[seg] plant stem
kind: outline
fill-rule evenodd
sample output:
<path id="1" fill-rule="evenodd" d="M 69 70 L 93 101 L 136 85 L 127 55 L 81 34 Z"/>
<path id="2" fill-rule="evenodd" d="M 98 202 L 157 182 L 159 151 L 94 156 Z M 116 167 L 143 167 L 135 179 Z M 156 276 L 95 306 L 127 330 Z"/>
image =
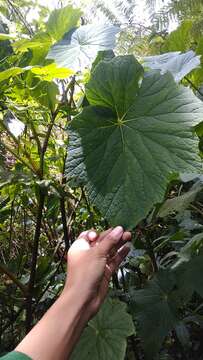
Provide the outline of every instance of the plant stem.
<path id="1" fill-rule="evenodd" d="M 27 157 L 30 162 L 30 164 L 27 162 L 14 151 L 11 147 L 6 144 L 2 142 L 3 145 L 5 149 L 9 152 L 18 160 L 27 167 L 31 170 L 31 172 L 37 175 L 39 175 L 39 170 L 36 166 L 35 164 L 30 157 L 30 155 L 26 152 L 25 156 L 27 156 Z"/>
<path id="2" fill-rule="evenodd" d="M 22 23 L 27 30 L 30 36 L 33 36 L 34 34 L 33 30 L 32 29 L 26 20 L 24 15 L 21 12 L 18 6 L 18 8 L 11 2 L 13 1 L 7 0 L 7 4 L 9 8 L 10 5 L 10 7 L 14 12 Z"/>
<path id="3" fill-rule="evenodd" d="M 154 272 L 157 272 L 158 270 L 158 266 L 156 260 L 155 254 L 154 252 L 153 245 L 152 245 L 150 237 L 146 234 L 146 238 L 145 236 L 146 241 L 146 245 L 148 254 L 150 257 L 152 264 Z"/>
<path id="4" fill-rule="evenodd" d="M 42 191 L 41 189 L 40 189 L 38 209 L 37 215 L 37 219 L 34 237 L 31 262 L 31 269 L 29 282 L 28 287 L 28 293 L 26 301 L 26 324 L 25 322 L 26 327 L 26 331 L 29 332 L 31 328 L 32 324 L 32 301 L 35 282 L 36 270 L 38 251 L 39 243 L 41 228 L 43 211 L 45 196 Z"/>
<path id="5" fill-rule="evenodd" d="M 90 217 L 89 218 L 90 227 L 94 227 L 94 216 L 91 210 L 91 208 L 87 198 L 83 187 L 81 187 L 82 195 L 82 196 L 85 201 L 87 208 Z"/>
<path id="6" fill-rule="evenodd" d="M 203 97 L 203 93 L 199 90 L 197 86 L 194 84 L 193 83 L 189 78 L 185 77 L 186 81 L 190 84 L 193 89 L 197 91 L 200 95 L 201 96 Z"/>
<path id="7" fill-rule="evenodd" d="M 14 208 L 15 196 L 11 204 L 10 218 L 9 231 L 9 257 L 11 257 L 12 239 L 12 235 L 13 231 L 12 232 L 13 222 L 13 218 Z"/>
<path id="8" fill-rule="evenodd" d="M 44 205 L 45 199 L 45 195 L 40 187 L 39 190 L 39 194 L 38 209 L 37 214 L 36 225 L 34 237 L 32 254 L 31 265 L 31 269 L 29 282 L 28 287 L 28 295 L 26 301 L 26 331 L 29 332 L 31 328 L 32 324 L 33 317 L 32 312 L 32 301 L 34 290 L 36 273 L 36 269 L 38 253 L 39 243 L 41 231 L 43 212 Z M 44 159 L 48 144 L 51 133 L 58 110 L 51 114 L 51 120 L 49 124 L 42 148 L 40 154 L 40 174 L 39 176 L 40 180 L 43 180 L 44 172 Z"/>
<path id="9" fill-rule="evenodd" d="M 61 197 L 60 200 L 60 208 L 62 221 L 63 229 L 64 239 L 65 245 L 65 249 L 67 252 L 70 246 L 69 240 L 68 227 L 67 223 L 66 214 L 65 203 L 64 198 Z"/>
<path id="10" fill-rule="evenodd" d="M 203 217 L 203 211 L 196 206 L 192 204 L 190 204 L 190 208 L 191 208 L 197 212 Z"/>
<path id="11" fill-rule="evenodd" d="M 138 354 L 136 341 L 135 340 L 135 335 L 131 335 L 129 339 L 130 339 L 132 348 L 134 355 L 134 360 L 138 360 L 140 359 Z"/>

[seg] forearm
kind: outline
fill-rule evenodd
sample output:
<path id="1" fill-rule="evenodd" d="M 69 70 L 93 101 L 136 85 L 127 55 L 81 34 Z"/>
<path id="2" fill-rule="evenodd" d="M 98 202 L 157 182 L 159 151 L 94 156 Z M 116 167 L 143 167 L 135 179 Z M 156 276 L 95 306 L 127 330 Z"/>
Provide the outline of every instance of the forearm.
<path id="1" fill-rule="evenodd" d="M 88 320 L 90 315 L 87 310 L 87 301 L 81 298 L 80 292 L 77 293 L 69 288 L 69 291 L 65 291 L 43 317 L 40 321 L 20 343 L 15 350 L 26 354 L 34 360 L 55 360 L 56 358 L 59 360 L 67 360 L 71 354 L 72 350 L 80 335 Z"/>

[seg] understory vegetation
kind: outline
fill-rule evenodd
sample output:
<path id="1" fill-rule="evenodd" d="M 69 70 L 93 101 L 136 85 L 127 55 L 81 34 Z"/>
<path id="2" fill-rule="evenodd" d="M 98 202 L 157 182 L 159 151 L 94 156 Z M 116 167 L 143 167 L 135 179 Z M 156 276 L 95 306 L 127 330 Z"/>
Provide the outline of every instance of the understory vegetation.
<path id="1" fill-rule="evenodd" d="M 0 356 L 11 351 L 56 299 L 62 290 L 66 274 L 66 252 L 82 230 L 92 228 L 100 231 L 111 226 L 121 225 L 132 232 L 132 249 L 110 284 L 109 295 L 98 315 L 90 321 L 72 355 L 71 360 L 173 360 L 203 360 L 203 179 L 202 168 L 203 146 L 203 1 L 168 1 L 157 11 L 156 1 L 146 1 L 150 18 L 149 24 L 144 24 L 136 18 L 136 1 L 130 0 L 122 2 L 114 0 L 111 7 L 104 2 L 82 2 L 79 8 L 72 2 L 60 2 L 58 8 L 52 11 L 47 7 L 30 0 L 0 0 L 0 336 Z M 169 32 L 170 21 L 176 21 L 176 30 Z"/>

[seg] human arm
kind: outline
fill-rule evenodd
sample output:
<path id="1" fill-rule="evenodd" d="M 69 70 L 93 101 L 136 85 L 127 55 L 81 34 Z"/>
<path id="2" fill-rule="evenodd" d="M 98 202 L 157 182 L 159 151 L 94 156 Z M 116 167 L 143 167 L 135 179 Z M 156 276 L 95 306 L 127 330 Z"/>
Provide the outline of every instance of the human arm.
<path id="1" fill-rule="evenodd" d="M 118 267 L 129 251 L 129 247 L 123 244 L 130 239 L 130 233 L 123 231 L 122 227 L 116 227 L 98 235 L 93 231 L 89 231 L 83 232 L 71 247 L 68 253 L 68 277 L 63 291 L 58 300 L 52 306 L 38 323 L 14 350 L 26 354 L 34 360 L 67 360 L 83 329 L 90 318 L 98 311 L 100 306 L 105 298 L 108 290 L 109 282 L 113 273 Z"/>

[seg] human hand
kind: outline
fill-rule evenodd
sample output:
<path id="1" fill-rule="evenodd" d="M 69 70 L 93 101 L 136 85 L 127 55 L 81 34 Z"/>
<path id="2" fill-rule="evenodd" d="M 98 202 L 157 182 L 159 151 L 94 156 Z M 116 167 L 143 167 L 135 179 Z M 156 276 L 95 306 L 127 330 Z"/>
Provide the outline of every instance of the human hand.
<path id="1" fill-rule="evenodd" d="M 68 277 L 63 291 L 61 295 L 37 324 L 15 349 L 16 351 L 21 352 L 27 355 L 32 359 L 36 359 L 51 360 L 56 358 L 60 360 L 69 359 L 71 353 L 73 349 L 89 319 L 97 312 L 107 293 L 109 282 L 113 273 L 118 267 L 129 251 L 129 247 L 124 244 L 131 239 L 131 234 L 128 232 L 124 232 L 123 227 L 117 226 L 116 228 L 108 230 L 98 234 L 93 230 L 83 232 L 73 244 L 68 253 Z"/>
<path id="2" fill-rule="evenodd" d="M 121 226 L 117 226 L 116 228 L 108 230 L 98 234 L 93 230 L 86 231 L 81 233 L 76 241 L 72 245 L 68 252 L 67 260 L 68 272 L 67 281 L 64 290 L 74 289 L 78 296 L 86 299 L 88 305 L 89 317 L 93 316 L 97 311 L 105 298 L 108 291 L 109 283 L 112 275 L 117 269 L 130 250 L 128 245 L 124 244 L 131 239 L 131 232 L 125 232 Z"/>

